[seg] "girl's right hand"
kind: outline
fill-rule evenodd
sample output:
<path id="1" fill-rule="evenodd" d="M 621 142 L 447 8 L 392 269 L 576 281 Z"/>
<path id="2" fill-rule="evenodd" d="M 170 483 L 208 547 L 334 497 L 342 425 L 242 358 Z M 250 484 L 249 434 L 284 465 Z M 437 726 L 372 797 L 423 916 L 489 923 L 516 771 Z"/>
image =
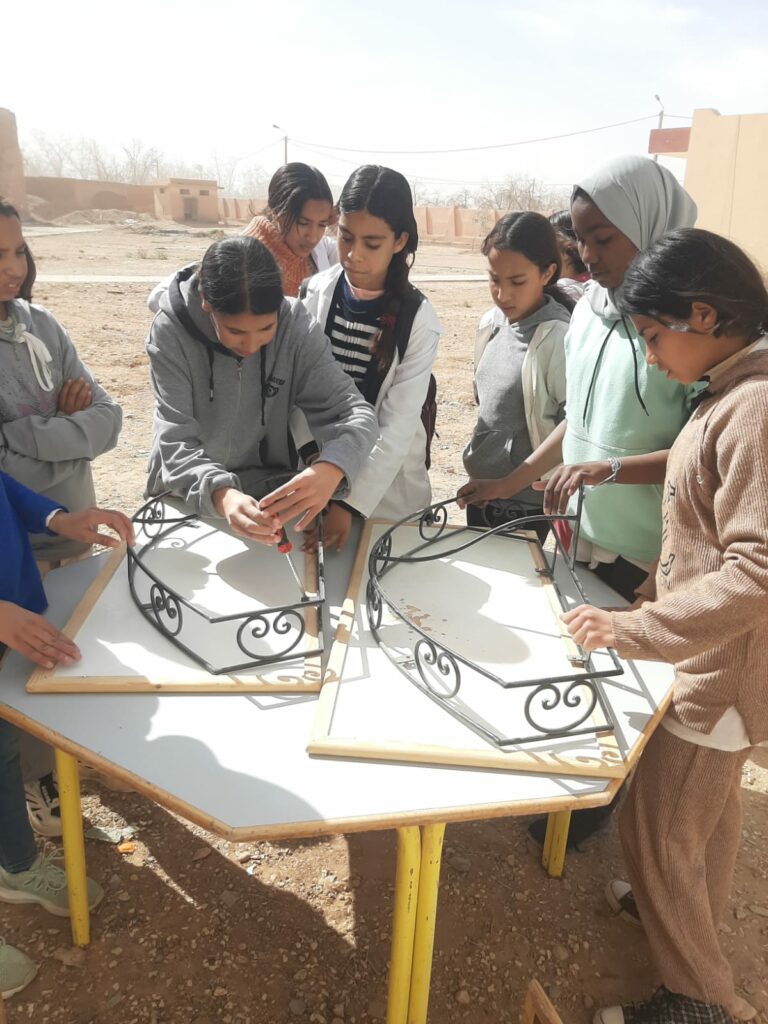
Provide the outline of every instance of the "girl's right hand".
<path id="1" fill-rule="evenodd" d="M 533 490 L 544 491 L 543 510 L 546 515 L 561 515 L 566 513 L 569 500 L 579 489 L 581 485 L 594 486 L 602 483 L 610 477 L 612 471 L 609 461 L 601 461 L 559 466 L 547 480 L 536 481 L 532 484 Z"/>
<path id="2" fill-rule="evenodd" d="M 64 381 L 58 395 L 57 404 L 57 411 L 65 416 L 87 409 L 92 403 L 92 387 L 83 377 L 74 380 L 70 379 Z"/>
<path id="3" fill-rule="evenodd" d="M 69 664 L 80 659 L 80 651 L 72 641 L 48 622 L 40 615 L 31 612 L 11 602 L 0 601 L 0 642 L 5 644 L 8 648 L 16 651 L 43 668 L 50 669 L 57 663 Z"/>
<path id="4" fill-rule="evenodd" d="M 275 545 L 281 538 L 281 526 L 277 517 L 261 509 L 259 503 L 256 499 L 233 488 L 226 487 L 215 491 L 212 496 L 214 505 L 218 513 L 224 517 L 233 531 L 240 536 L 266 545 Z"/>
<path id="5" fill-rule="evenodd" d="M 501 479 L 472 479 L 458 489 L 457 495 L 459 508 L 464 508 L 468 505 L 481 506 L 490 501 L 505 497 L 502 486 L 503 478 Z"/>

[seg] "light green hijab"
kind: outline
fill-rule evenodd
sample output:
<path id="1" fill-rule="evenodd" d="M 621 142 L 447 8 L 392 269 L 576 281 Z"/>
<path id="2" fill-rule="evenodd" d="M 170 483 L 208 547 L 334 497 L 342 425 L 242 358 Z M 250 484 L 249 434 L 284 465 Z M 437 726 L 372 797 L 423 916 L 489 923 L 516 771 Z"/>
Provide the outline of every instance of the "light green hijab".
<path id="1" fill-rule="evenodd" d="M 680 228 L 693 227 L 697 214 L 696 204 L 668 169 L 646 157 L 630 155 L 613 158 L 575 184 L 574 192 L 579 189 L 586 193 L 606 218 L 622 232 L 641 252 L 668 232 Z M 605 317 L 616 316 L 621 288 L 608 290 L 593 282 L 588 289 L 590 304 L 595 312 Z"/>

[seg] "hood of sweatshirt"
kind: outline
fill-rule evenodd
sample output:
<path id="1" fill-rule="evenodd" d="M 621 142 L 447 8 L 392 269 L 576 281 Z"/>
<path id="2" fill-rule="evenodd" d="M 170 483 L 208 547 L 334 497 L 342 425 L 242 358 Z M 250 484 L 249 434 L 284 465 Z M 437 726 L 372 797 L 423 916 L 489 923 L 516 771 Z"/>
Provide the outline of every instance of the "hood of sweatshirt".
<path id="1" fill-rule="evenodd" d="M 544 304 L 538 309 L 527 317 L 517 322 L 513 326 L 524 341 L 530 342 L 537 326 L 542 323 L 556 320 L 568 324 L 571 316 L 570 312 L 550 295 L 546 295 Z"/>
<path id="2" fill-rule="evenodd" d="M 727 361 L 721 368 L 715 368 L 704 392 L 701 397 L 716 396 L 745 380 L 759 376 L 768 376 L 768 335 L 764 335 L 753 344 Z M 707 375 L 702 379 L 707 382 Z"/>

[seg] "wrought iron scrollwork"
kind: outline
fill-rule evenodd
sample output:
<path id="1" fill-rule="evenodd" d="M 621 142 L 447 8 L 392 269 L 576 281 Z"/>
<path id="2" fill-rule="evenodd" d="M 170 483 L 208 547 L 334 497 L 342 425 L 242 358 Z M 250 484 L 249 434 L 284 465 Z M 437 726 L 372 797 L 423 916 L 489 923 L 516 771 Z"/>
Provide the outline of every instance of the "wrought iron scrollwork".
<path id="1" fill-rule="evenodd" d="M 178 513 L 164 502 L 165 494 L 150 500 L 135 513 L 133 520 L 144 535 L 136 546 L 127 551 L 127 568 L 130 592 L 139 611 L 164 637 L 212 674 L 241 672 L 294 659 L 301 653 L 306 658 L 319 659 L 324 652 L 322 610 L 325 598 L 323 554 L 321 526 L 315 555 L 318 583 L 317 594 L 297 596 L 296 603 L 226 615 L 214 615 L 181 595 L 148 564 L 146 555 L 160 544 L 182 548 L 189 542 L 178 532 L 184 529 L 201 529 L 204 525 L 197 515 Z M 298 648 L 307 633 L 307 615 L 311 612 L 316 616 L 318 643 L 302 653 Z M 237 663 L 230 663 L 223 655 L 221 663 L 213 663 L 202 651 L 220 649 L 231 654 L 238 652 Z M 253 645 L 273 637 L 284 639 L 284 643 L 260 652 Z"/>
<path id="2" fill-rule="evenodd" d="M 606 648 L 610 667 L 597 669 L 592 656 L 579 650 L 578 658 L 569 661 L 573 653 L 563 646 L 563 675 L 520 680 L 504 678 L 427 633 L 387 592 L 386 576 L 397 566 L 418 564 L 454 556 L 494 535 L 507 542 L 533 544 L 538 550 L 537 560 L 565 611 L 569 607 L 560 591 L 555 572 L 558 556 L 562 554 L 563 572 L 572 585 L 577 599 L 587 601 L 574 569 L 574 555 L 566 552 L 553 529 L 554 549 L 549 558 L 540 539 L 528 529 L 536 523 L 568 522 L 577 538 L 583 495 L 579 493 L 576 513 L 553 516 L 533 512 L 510 522 L 502 521 L 488 530 L 459 526 L 447 532 L 451 500 L 440 502 L 401 520 L 383 533 L 371 548 L 366 598 L 368 620 L 373 635 L 388 657 L 417 687 L 462 722 L 500 748 L 534 742 L 543 738 L 566 737 L 614 731 L 614 723 L 600 681 L 624 674 L 615 652 Z M 457 700 L 464 678 L 481 676 L 505 689 L 525 693 L 521 714 L 529 731 L 509 737 L 473 713 L 464 700 Z M 396 644 L 390 649 L 382 622 L 385 608 L 396 626 L 398 621 L 408 628 L 410 656 L 404 648 L 401 630 Z M 401 528 L 414 525 L 420 542 L 413 543 L 416 537 Z"/>
<path id="3" fill-rule="evenodd" d="M 162 585 L 156 582 L 151 584 L 150 593 L 150 606 L 157 624 L 163 633 L 170 636 L 177 636 L 183 625 L 183 617 L 180 600 L 174 593 Z"/>
<path id="4" fill-rule="evenodd" d="M 457 661 L 450 652 L 437 646 L 433 641 L 422 637 L 417 642 L 414 648 L 414 662 L 423 682 L 433 695 L 446 700 L 453 698 L 458 694 L 461 684 L 461 674 Z M 448 689 L 444 690 L 435 686 L 435 673 L 429 669 L 436 670 L 448 683 Z"/>
<path id="5" fill-rule="evenodd" d="M 237 633 L 237 642 L 240 649 L 247 657 L 258 663 L 268 660 L 276 660 L 273 653 L 266 659 L 248 646 L 247 633 L 254 641 L 265 640 L 271 632 L 283 637 L 294 632 L 290 643 L 278 652 L 277 657 L 282 659 L 289 655 L 298 646 L 306 631 L 304 617 L 292 608 L 275 613 L 263 612 L 250 615 L 239 627 Z"/>
<path id="6" fill-rule="evenodd" d="M 597 707 L 598 699 L 594 680 L 582 681 L 578 679 L 562 688 L 550 683 L 545 683 L 535 689 L 527 698 L 525 704 L 525 715 L 528 722 L 543 734 L 560 734 L 573 731 L 589 719 Z M 548 726 L 545 719 L 538 718 L 534 712 L 534 701 L 538 703 L 546 715 L 561 706 L 578 711 L 576 717 L 565 725 L 561 723 L 555 728 Z"/>

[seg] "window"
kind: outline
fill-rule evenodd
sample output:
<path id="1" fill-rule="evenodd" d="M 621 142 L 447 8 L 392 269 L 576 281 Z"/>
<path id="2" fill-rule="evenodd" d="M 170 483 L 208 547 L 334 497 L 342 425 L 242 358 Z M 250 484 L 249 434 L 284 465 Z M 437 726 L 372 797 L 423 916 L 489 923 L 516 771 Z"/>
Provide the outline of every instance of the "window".
<path id="1" fill-rule="evenodd" d="M 200 197 L 201 196 L 208 196 L 210 195 L 210 191 L 206 189 L 206 190 L 201 189 L 199 192 Z"/>
<path id="2" fill-rule="evenodd" d="M 166 188 L 162 187 L 160 189 L 159 187 L 159 192 L 161 195 L 165 194 L 165 189 Z"/>
<path id="3" fill-rule="evenodd" d="M 183 195 L 191 195 L 190 190 L 185 188 L 181 188 L 180 190 L 180 194 Z"/>

